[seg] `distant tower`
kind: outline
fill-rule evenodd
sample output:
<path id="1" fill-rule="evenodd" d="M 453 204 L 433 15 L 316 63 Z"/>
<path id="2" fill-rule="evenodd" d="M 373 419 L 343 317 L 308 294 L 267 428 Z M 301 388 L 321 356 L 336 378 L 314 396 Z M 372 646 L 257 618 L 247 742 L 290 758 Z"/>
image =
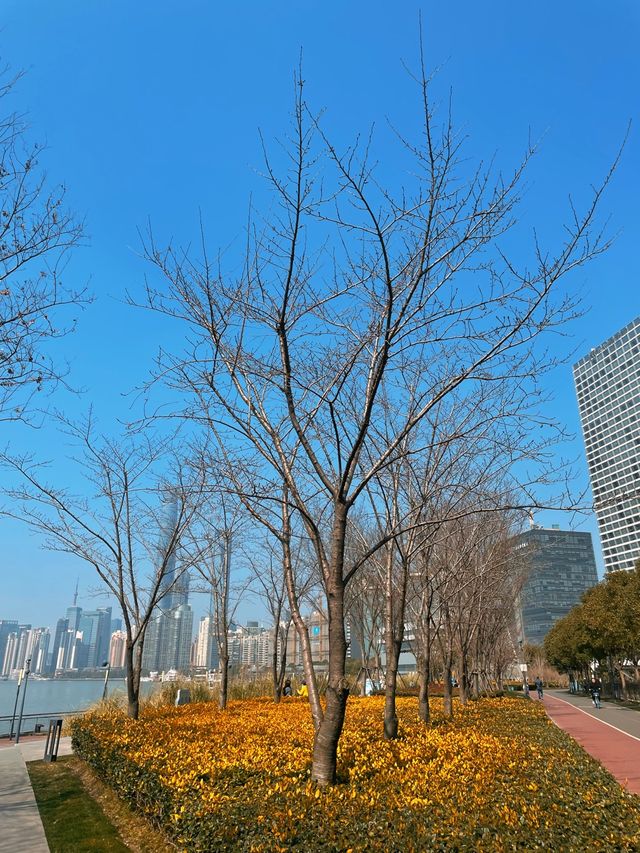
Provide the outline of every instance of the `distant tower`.
<path id="1" fill-rule="evenodd" d="M 597 584 L 597 574 L 591 536 L 589 532 L 561 531 L 557 525 L 550 528 L 535 527 L 516 536 L 513 541 L 516 551 L 528 563 L 528 575 L 520 595 L 517 609 L 522 637 L 526 643 L 541 644 L 552 626 L 576 605 L 586 591 Z"/>
<path id="2" fill-rule="evenodd" d="M 176 581 L 176 558 L 175 547 L 171 550 L 178 523 L 178 505 L 176 499 L 172 498 L 166 505 L 160 526 L 157 558 L 160 565 L 166 560 L 165 576 L 160 588 L 167 590 L 158 601 L 153 617 L 148 626 L 143 655 L 143 668 L 150 671 L 165 671 L 172 669 L 186 671 L 189 666 L 190 651 L 193 627 L 193 613 L 188 603 L 189 577 L 186 572 L 180 574 Z"/>
<path id="3" fill-rule="evenodd" d="M 73 607 L 77 606 L 78 591 L 79 583 L 79 577 L 78 577 L 76 582 L 75 593 L 74 591 L 73 602 Z"/>

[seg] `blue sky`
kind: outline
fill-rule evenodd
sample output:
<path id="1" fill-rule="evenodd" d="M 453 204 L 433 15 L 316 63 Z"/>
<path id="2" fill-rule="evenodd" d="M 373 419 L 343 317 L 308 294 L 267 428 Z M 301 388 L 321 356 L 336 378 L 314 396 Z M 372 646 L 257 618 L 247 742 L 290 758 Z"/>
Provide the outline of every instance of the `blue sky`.
<path id="1" fill-rule="evenodd" d="M 636 121 L 619 171 L 602 205 L 601 217 L 611 216 L 610 232 L 621 232 L 609 253 L 572 277 L 571 287 L 583 294 L 587 313 L 567 330 L 572 337 L 556 341 L 559 353 L 575 349 L 577 358 L 640 314 L 638 291 L 640 224 L 637 204 L 640 151 L 638 115 L 640 8 L 636 2 L 494 3 L 404 3 L 392 10 L 387 2 L 227 3 L 100 0 L 4 0 L 0 44 L 2 61 L 27 72 L 12 97 L 15 108 L 28 113 L 31 138 L 48 143 L 42 160 L 52 180 L 66 183 L 70 205 L 87 221 L 88 246 L 76 252 L 66 277 L 79 285 L 88 280 L 97 300 L 81 315 L 77 334 L 60 342 L 59 353 L 71 362 L 73 383 L 87 390 L 81 398 L 60 394 L 53 402 L 73 416 L 93 404 L 101 424 L 108 429 L 116 418 L 128 418 L 133 398 L 124 394 L 145 380 L 158 345 L 175 341 L 172 326 L 124 305 L 124 292 L 140 292 L 146 268 L 139 256 L 138 232 L 150 218 L 157 236 L 187 241 L 195 233 L 200 208 L 212 246 L 232 247 L 242 242 L 249 195 L 259 204 L 263 191 L 258 128 L 268 140 L 284 131 L 291 105 L 292 75 L 302 48 L 308 100 L 317 108 L 326 108 L 325 126 L 344 143 L 374 122 L 383 129 L 387 117 L 404 129 L 416 121 L 417 103 L 402 63 L 416 65 L 418 13 L 422 12 L 428 66 L 440 69 L 434 91 L 445 103 L 452 88 L 455 121 L 466 130 L 472 154 L 514 166 L 530 137 L 544 141 L 529 176 L 523 217 L 552 239 L 563 221 L 569 191 L 580 202 L 606 171 L 631 119 Z M 0 522 L 2 547 L 0 617 L 51 625 L 69 602 L 79 572 L 81 604 L 96 606 L 88 591 L 96 581 L 80 564 L 41 550 L 37 539 L 14 523 Z M 547 379 L 555 396 L 554 413 L 575 433 L 580 432 L 569 364 Z M 6 427 L 3 443 L 51 457 L 60 443 L 48 425 L 37 431 Z M 393 173 L 387 136 L 382 129 L 377 153 L 383 169 Z M 582 481 L 587 479 L 580 438 L 564 454 L 579 457 Z M 572 520 L 550 515 L 538 521 L 566 525 Z M 588 519 L 582 529 L 596 530 Z"/>

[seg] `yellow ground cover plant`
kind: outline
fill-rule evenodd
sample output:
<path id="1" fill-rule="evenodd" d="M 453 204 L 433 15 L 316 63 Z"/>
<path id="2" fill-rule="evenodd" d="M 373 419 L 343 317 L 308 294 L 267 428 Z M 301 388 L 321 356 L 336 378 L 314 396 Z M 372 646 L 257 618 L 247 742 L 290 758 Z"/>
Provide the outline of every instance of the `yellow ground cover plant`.
<path id="1" fill-rule="evenodd" d="M 435 723 L 427 728 L 417 718 L 415 699 L 398 700 L 402 737 L 389 743 L 381 738 L 382 698 L 351 699 L 339 753 L 339 784 L 322 792 L 309 780 L 313 733 L 307 704 L 301 700 L 289 700 L 277 706 L 267 700 L 234 701 L 224 713 L 211 704 L 147 709 L 138 722 L 113 712 L 89 714 L 73 722 L 74 749 L 129 802 L 162 829 L 184 851 L 355 851 L 504 851 L 517 849 L 590 850 L 639 850 L 640 841 L 640 799 L 625 792 L 602 767 L 548 720 L 541 707 L 518 699 L 486 699 L 458 709 L 454 721 L 445 721 L 435 706 Z"/>

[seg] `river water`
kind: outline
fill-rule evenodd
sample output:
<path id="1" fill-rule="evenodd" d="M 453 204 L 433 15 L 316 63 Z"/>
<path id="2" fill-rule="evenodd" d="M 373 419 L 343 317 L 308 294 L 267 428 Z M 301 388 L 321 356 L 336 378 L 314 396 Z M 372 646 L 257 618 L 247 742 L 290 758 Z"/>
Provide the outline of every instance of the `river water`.
<path id="1" fill-rule="evenodd" d="M 24 699 L 24 713 L 42 715 L 40 722 L 48 723 L 49 717 L 61 713 L 84 710 L 101 699 L 104 685 L 104 679 L 54 679 L 40 680 L 29 678 Z M 0 680 L 0 717 L 12 715 L 18 686 L 15 680 Z M 125 682 L 121 679 L 109 679 L 108 692 L 111 697 L 116 691 L 125 694 Z M 162 685 L 156 682 L 142 682 L 141 687 L 142 696 L 147 696 Z M 0 719 L 0 735 L 8 733 L 11 723 Z M 19 711 L 22 694 L 22 689 L 17 707 Z M 29 721 L 28 728 L 33 729 L 33 721 Z"/>

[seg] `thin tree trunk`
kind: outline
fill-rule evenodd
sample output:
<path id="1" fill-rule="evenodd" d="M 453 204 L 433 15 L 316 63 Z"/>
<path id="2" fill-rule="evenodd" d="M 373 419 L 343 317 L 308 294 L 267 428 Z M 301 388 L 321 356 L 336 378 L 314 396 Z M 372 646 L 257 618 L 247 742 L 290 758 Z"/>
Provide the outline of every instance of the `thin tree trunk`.
<path id="1" fill-rule="evenodd" d="M 458 683 L 460 702 L 461 705 L 466 705 L 469 693 L 468 672 L 468 665 L 466 655 L 463 649 L 460 655 L 460 667 Z"/>
<path id="2" fill-rule="evenodd" d="M 453 718 L 453 704 L 452 681 L 452 661 L 450 653 L 446 655 L 444 663 L 444 694 L 443 698 L 444 708 L 444 717 Z"/>
<path id="3" fill-rule="evenodd" d="M 430 664 L 430 656 L 428 650 L 425 654 L 421 655 L 417 662 L 418 664 L 418 710 L 419 718 L 425 723 L 430 723 L 429 686 Z"/>
<path id="4" fill-rule="evenodd" d="M 139 695 L 140 687 L 142 651 L 138 643 L 134 646 L 128 638 L 125 651 L 126 678 L 127 694 L 127 716 L 137 720 L 139 716 Z"/>
<path id="5" fill-rule="evenodd" d="M 226 710 L 228 699 L 228 683 L 229 663 L 228 646 L 226 640 L 222 645 L 222 647 L 219 652 L 219 663 L 221 679 L 220 682 L 219 704 L 220 710 Z"/>
<path id="6" fill-rule="evenodd" d="M 387 644 L 388 654 L 385 684 L 385 697 L 384 720 L 383 728 L 385 740 L 389 740 L 396 739 L 398 735 L 398 722 L 396 702 L 398 663 L 402 644 L 402 638 L 398 640 L 393 640 L 391 636 L 387 636 L 386 646 Z"/>
<path id="7" fill-rule="evenodd" d="M 313 664 L 310 640 L 307 627 L 301 615 L 296 589 L 291 552 L 291 543 L 290 520 L 287 502 L 287 491 L 285 486 L 283 492 L 281 508 L 282 514 L 282 536 L 281 540 L 283 559 L 283 568 L 291 618 L 294 624 L 302 650 L 303 666 L 305 674 L 314 729 L 317 734 L 321 724 L 324 714 L 320 701 L 319 692 Z M 331 639 L 331 623 L 329 623 L 329 636 Z"/>
<path id="8" fill-rule="evenodd" d="M 276 641 L 274 644 L 274 650 L 272 654 L 272 661 L 271 665 L 272 675 L 272 683 L 274 702 L 277 705 L 281 699 L 281 689 L 278 670 L 278 650 L 279 646 L 276 632 Z"/>

